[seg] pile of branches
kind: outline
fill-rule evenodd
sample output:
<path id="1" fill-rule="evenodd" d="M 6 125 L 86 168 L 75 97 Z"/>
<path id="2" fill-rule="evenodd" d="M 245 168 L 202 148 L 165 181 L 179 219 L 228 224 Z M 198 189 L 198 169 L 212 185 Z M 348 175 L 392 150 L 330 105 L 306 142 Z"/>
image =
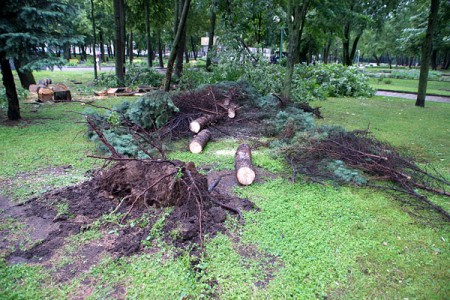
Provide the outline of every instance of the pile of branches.
<path id="1" fill-rule="evenodd" d="M 168 135 L 176 137 L 186 135 L 189 131 L 189 125 L 191 121 L 199 118 L 205 116 L 213 123 L 221 121 L 228 118 L 233 118 L 238 110 L 253 96 L 248 86 L 243 83 L 228 82 L 224 83 L 211 85 L 206 85 L 192 91 L 188 91 L 177 94 L 173 96 L 172 100 L 174 104 L 180 111 L 175 113 L 163 129 L 164 135 Z"/>
<path id="2" fill-rule="evenodd" d="M 445 177 L 434 170 L 430 171 L 420 167 L 412 156 L 403 155 L 390 145 L 375 139 L 366 131 L 358 131 L 348 132 L 339 128 L 323 128 L 317 130 L 313 135 L 299 143 L 295 143 L 285 149 L 286 158 L 291 164 L 295 172 L 299 172 L 319 180 L 328 179 L 350 182 L 397 192 L 413 197 L 430 206 L 450 221 L 450 214 L 441 207 L 430 201 L 426 195 L 430 193 L 450 197 L 450 183 Z M 396 185 L 372 185 L 358 170 L 372 179 L 388 181 Z"/>

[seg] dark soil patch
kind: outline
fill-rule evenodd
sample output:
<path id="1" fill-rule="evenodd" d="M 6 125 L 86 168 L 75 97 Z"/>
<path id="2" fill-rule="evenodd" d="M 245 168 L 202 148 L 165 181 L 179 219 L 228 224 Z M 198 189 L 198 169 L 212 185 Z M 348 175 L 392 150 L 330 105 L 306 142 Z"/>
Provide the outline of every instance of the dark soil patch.
<path id="1" fill-rule="evenodd" d="M 28 238 L 32 241 L 29 247 L 21 247 L 18 240 L 11 251 L 5 255 L 10 263 L 25 262 L 42 263 L 50 260 L 67 242 L 66 238 L 89 229 L 93 222 L 101 217 L 114 211 L 120 218 L 121 225 L 104 222 L 101 226 L 102 232 L 114 231 L 115 235 L 108 235 L 111 240 L 107 246 L 86 245 L 79 251 L 87 251 L 82 261 L 92 261 L 83 265 L 70 264 L 61 270 L 60 280 L 68 280 L 75 269 L 85 269 L 97 260 L 86 256 L 98 257 L 103 252 L 116 256 L 127 256 L 144 251 L 142 241 L 148 239 L 149 233 L 155 223 L 166 211 L 165 207 L 173 207 L 171 213 L 166 217 L 162 227 L 163 239 L 177 247 L 185 249 L 192 245 L 200 245 L 205 234 L 213 235 L 226 230 L 223 224 L 229 214 L 236 215 L 234 210 L 226 209 L 230 207 L 236 210 L 245 210 L 253 208 L 253 204 L 249 200 L 237 198 L 229 193 L 236 182 L 231 173 L 223 175 L 218 187 L 209 193 L 207 178 L 196 171 L 195 166 L 176 161 L 167 162 L 137 161 L 125 161 L 116 165 L 92 179 L 79 185 L 60 189 L 29 200 L 13 207 L 3 199 L 0 203 L 0 207 L 4 207 L 1 218 L 17 218 L 30 229 Z M 2 249 L 12 230 L 0 233 L 2 240 Z M 147 222 L 143 225 L 130 225 L 142 219 Z M 58 211 L 61 204 L 66 204 L 66 211 Z M 194 252 L 200 250 L 194 246 Z"/>

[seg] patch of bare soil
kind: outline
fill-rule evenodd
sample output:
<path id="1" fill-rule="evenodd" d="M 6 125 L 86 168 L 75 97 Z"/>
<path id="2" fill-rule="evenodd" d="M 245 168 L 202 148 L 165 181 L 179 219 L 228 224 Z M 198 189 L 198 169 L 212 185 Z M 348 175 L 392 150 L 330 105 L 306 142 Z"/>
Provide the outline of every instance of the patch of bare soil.
<path id="1" fill-rule="evenodd" d="M 116 256 L 126 256 L 144 251 L 142 241 L 148 238 L 151 228 L 168 206 L 173 210 L 165 219 L 162 230 L 166 241 L 180 248 L 185 248 L 189 245 L 201 245 L 205 234 L 213 235 L 225 231 L 223 223 L 229 214 L 240 216 L 240 211 L 253 208 L 253 202 L 232 196 L 228 193 L 236 182 L 231 173 L 217 174 L 208 181 L 207 177 L 197 172 L 195 166 L 191 163 L 186 164 L 178 161 L 139 161 L 131 160 L 119 163 L 90 180 L 79 185 L 60 189 L 29 200 L 19 205 L 12 205 L 5 198 L 0 198 L 1 219 L 19 219 L 28 231 L 28 238 L 31 242 L 24 246 L 22 239 L 9 239 L 15 230 L 3 230 L 0 234 L 1 248 L 6 249 L 4 255 L 10 263 L 24 262 L 45 264 L 50 267 L 69 237 L 89 229 L 92 223 L 104 215 L 113 212 L 120 218 L 121 227 L 113 223 L 102 223 L 100 230 L 105 234 L 103 238 L 81 246 L 77 251 L 79 257 L 57 271 L 58 282 L 70 279 L 74 274 L 87 269 L 98 261 L 99 257 L 106 253 Z M 148 218 L 144 226 L 129 225 L 142 217 Z M 220 180 L 211 192 L 211 181 L 216 181 L 219 175 Z M 65 203 L 66 209 L 61 212 L 59 207 Z M 113 235 L 106 233 L 115 230 Z M 194 248 L 198 252 L 200 247 Z"/>

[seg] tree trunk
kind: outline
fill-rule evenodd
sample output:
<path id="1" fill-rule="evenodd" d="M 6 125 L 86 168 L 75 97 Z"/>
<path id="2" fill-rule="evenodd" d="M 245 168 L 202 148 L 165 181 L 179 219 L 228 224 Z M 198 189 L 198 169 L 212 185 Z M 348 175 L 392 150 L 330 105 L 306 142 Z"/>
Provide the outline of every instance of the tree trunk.
<path id="1" fill-rule="evenodd" d="M 162 30 L 158 29 L 158 34 L 157 32 L 158 38 L 158 50 L 159 60 L 159 64 L 160 68 L 164 68 L 163 56 L 163 52 L 161 40 L 161 31 Z"/>
<path id="2" fill-rule="evenodd" d="M 284 81 L 284 87 L 282 93 L 284 97 L 289 98 L 291 93 L 293 71 L 295 66 L 300 60 L 300 45 L 303 29 L 305 22 L 306 13 L 309 5 L 309 0 L 304 0 L 302 5 L 293 3 L 293 0 L 289 0 L 288 5 L 288 15 L 286 21 L 288 25 L 289 40 L 288 57 L 286 71 Z M 291 16 L 294 16 L 292 21 Z"/>
<path id="3" fill-rule="evenodd" d="M 196 137 L 190 142 L 189 147 L 190 151 L 193 153 L 197 154 L 202 152 L 207 143 L 211 137 L 211 134 L 209 130 L 205 129 L 201 131 L 200 131 Z"/>
<path id="4" fill-rule="evenodd" d="M 7 115 L 9 120 L 18 120 L 21 118 L 20 113 L 20 109 L 18 97 L 15 84 L 14 79 L 11 68 L 8 58 L 6 56 L 6 52 L 0 50 L 0 60 L 3 85 L 5 87 L 8 104 L 8 110 Z"/>
<path id="5" fill-rule="evenodd" d="M 387 53 L 387 57 L 389 66 L 389 69 L 392 69 L 392 58 L 389 53 Z"/>
<path id="6" fill-rule="evenodd" d="M 145 3 L 145 23 L 147 51 L 147 61 L 148 67 L 152 67 L 153 65 L 153 51 L 151 42 L 150 29 L 150 0 L 146 0 Z"/>
<path id="7" fill-rule="evenodd" d="M 14 64 L 16 71 L 18 74 L 21 84 L 21 85 L 23 88 L 28 90 L 29 86 L 32 84 L 36 84 L 36 82 L 33 74 L 32 71 L 28 70 L 23 70 L 21 66 L 21 63 L 19 59 L 15 58 L 14 60 Z"/>
<path id="8" fill-rule="evenodd" d="M 115 55 L 116 57 L 115 70 L 118 83 L 119 86 L 123 86 L 125 84 L 125 80 L 124 63 L 125 59 L 124 54 L 124 34 L 123 30 L 124 26 L 124 4 L 123 0 L 114 0 L 114 8 L 115 30 Z"/>
<path id="9" fill-rule="evenodd" d="M 179 79 L 182 76 L 183 66 L 183 58 L 186 46 L 186 32 L 187 26 L 183 26 L 182 34 L 179 47 L 176 56 L 176 74 Z M 186 0 L 181 0 L 180 6 L 182 6 L 179 8 L 183 8 Z"/>
<path id="10" fill-rule="evenodd" d="M 164 90 L 169 92 L 172 76 L 174 63 L 175 61 L 176 55 L 180 46 L 181 37 L 184 30 L 186 26 L 187 17 L 190 5 L 191 0 L 185 0 L 185 5 L 184 3 L 181 19 L 178 26 L 177 32 L 170 55 L 167 68 L 166 75 Z"/>
<path id="11" fill-rule="evenodd" d="M 374 57 L 376 62 L 377 66 L 380 66 L 380 62 L 381 56 L 379 57 L 375 54 L 371 55 Z"/>
<path id="12" fill-rule="evenodd" d="M 133 40 L 133 32 L 134 31 L 130 30 L 129 39 L 129 49 L 128 47 L 129 53 L 129 61 L 131 65 L 133 62 L 134 57 Z"/>
<path id="13" fill-rule="evenodd" d="M 96 45 L 96 29 L 94 11 L 94 4 L 93 0 L 91 0 L 91 12 L 93 36 L 93 50 L 94 68 L 94 78 L 96 79 L 98 78 L 97 65 Z M 97 62 L 100 63 L 100 61 Z"/>
<path id="14" fill-rule="evenodd" d="M 99 40 L 100 52 L 100 56 L 101 62 L 106 62 L 105 52 L 104 45 L 104 37 L 102 28 L 99 28 Z"/>
<path id="15" fill-rule="evenodd" d="M 331 31 L 327 42 L 327 44 L 325 48 L 324 47 L 323 60 L 324 64 L 326 64 L 328 63 L 328 59 L 330 52 L 331 47 L 333 40 L 333 34 Z"/>
<path id="16" fill-rule="evenodd" d="M 443 67 L 444 70 L 447 70 L 449 68 L 450 64 L 450 51 L 446 53 L 444 62 Z"/>
<path id="17" fill-rule="evenodd" d="M 216 20 L 216 0 L 214 0 L 212 4 L 211 10 L 210 13 L 210 24 L 208 38 L 208 46 L 206 63 L 206 67 L 207 71 L 210 67 L 212 62 L 211 57 L 213 53 L 214 41 L 215 32 Z"/>
<path id="18" fill-rule="evenodd" d="M 222 118 L 222 115 L 219 115 L 212 114 L 208 115 L 205 115 L 199 118 L 198 118 L 191 122 L 190 123 L 189 127 L 192 132 L 197 133 L 204 128 L 210 124 Z"/>
<path id="19" fill-rule="evenodd" d="M 255 172 L 252 164 L 251 149 L 247 143 L 239 145 L 235 155 L 235 171 L 236 177 L 239 183 L 243 185 L 249 185 L 253 183 L 256 177 L 256 173 Z"/>
<path id="20" fill-rule="evenodd" d="M 431 55 L 431 64 L 432 70 L 436 70 L 437 68 L 437 50 L 435 49 L 433 49 Z"/>
<path id="21" fill-rule="evenodd" d="M 437 19 L 439 7 L 439 0 L 431 0 L 430 15 L 429 14 L 428 25 L 425 40 L 422 47 L 421 67 L 420 70 L 419 82 L 417 99 L 415 105 L 421 107 L 425 107 L 425 99 L 427 87 L 428 74 L 429 70 L 430 56 L 432 48 L 432 44 L 433 34 L 434 29 Z"/>
<path id="22" fill-rule="evenodd" d="M 191 42 L 191 46 L 194 58 L 194 60 L 197 60 L 197 53 L 195 45 L 195 42 L 193 37 L 191 34 L 190 38 Z"/>

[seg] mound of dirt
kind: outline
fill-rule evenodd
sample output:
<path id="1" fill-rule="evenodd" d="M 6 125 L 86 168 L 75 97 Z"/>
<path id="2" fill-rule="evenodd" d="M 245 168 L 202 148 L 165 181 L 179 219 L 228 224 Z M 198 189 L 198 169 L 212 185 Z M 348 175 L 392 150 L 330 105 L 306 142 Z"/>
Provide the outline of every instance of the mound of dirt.
<path id="1" fill-rule="evenodd" d="M 117 216 L 121 226 L 112 222 L 102 222 L 101 232 L 115 231 L 116 235 L 108 237 L 108 244 L 100 249 L 120 256 L 133 254 L 143 250 L 142 241 L 148 239 L 152 227 L 167 211 L 166 207 L 172 207 L 170 214 L 164 216 L 162 227 L 162 234 L 165 241 L 183 249 L 191 245 L 202 245 L 204 236 L 226 231 L 223 224 L 229 212 L 240 216 L 240 209 L 250 209 L 254 206 L 250 201 L 215 192 L 209 192 L 207 177 L 198 172 L 193 163 L 186 163 L 179 161 L 126 160 L 117 163 L 109 169 L 99 173 L 92 179 L 79 185 L 60 189 L 30 200 L 19 206 L 14 206 L 1 213 L 2 217 L 18 217 L 34 229 L 35 234 L 40 231 L 39 238 L 25 251 L 18 243 L 9 248 L 16 250 L 6 254 L 9 262 L 42 262 L 48 260 L 54 255 L 55 251 L 63 246 L 67 237 L 81 232 L 91 227 L 93 222 L 105 215 L 112 214 Z M 145 226 L 130 226 L 134 221 L 143 218 L 147 218 Z M 196 251 L 202 247 L 189 247 Z"/>

